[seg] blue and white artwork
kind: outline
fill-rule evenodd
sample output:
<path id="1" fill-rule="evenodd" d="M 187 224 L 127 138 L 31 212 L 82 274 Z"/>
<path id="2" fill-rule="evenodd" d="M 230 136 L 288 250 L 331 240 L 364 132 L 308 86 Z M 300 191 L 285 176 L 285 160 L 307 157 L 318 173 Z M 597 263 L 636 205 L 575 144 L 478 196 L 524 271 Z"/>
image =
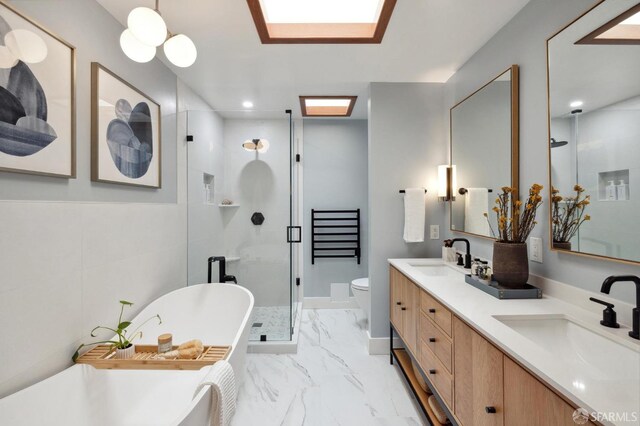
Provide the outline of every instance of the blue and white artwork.
<path id="1" fill-rule="evenodd" d="M 92 63 L 93 99 L 93 157 L 92 178 L 96 181 L 127 184 L 157 188 L 160 186 L 160 106 L 145 95 L 97 63 Z"/>
<path id="2" fill-rule="evenodd" d="M 115 113 L 117 117 L 110 122 L 107 128 L 107 141 L 112 158 L 119 171 L 127 177 L 136 179 L 145 175 L 149 168 L 153 155 L 153 147 L 152 142 L 153 136 L 150 110 L 147 102 L 140 102 L 132 109 L 130 103 L 125 99 L 119 99 L 115 106 Z"/>
<path id="3" fill-rule="evenodd" d="M 8 6 L 0 3 L 0 170 L 68 176 L 75 175 L 73 156 L 73 71 L 74 49 L 25 18 Z"/>

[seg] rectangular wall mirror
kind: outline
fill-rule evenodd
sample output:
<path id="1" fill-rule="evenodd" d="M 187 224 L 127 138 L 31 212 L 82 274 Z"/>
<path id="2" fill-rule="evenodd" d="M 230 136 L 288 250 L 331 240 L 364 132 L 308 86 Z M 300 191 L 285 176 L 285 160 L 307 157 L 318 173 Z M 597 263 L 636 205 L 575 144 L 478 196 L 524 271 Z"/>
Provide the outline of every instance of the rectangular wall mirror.
<path id="1" fill-rule="evenodd" d="M 489 214 L 485 218 L 485 213 L 491 213 L 497 193 L 505 186 L 518 187 L 518 148 L 519 144 L 518 83 L 518 66 L 514 65 L 450 109 L 451 166 L 456 175 L 451 181 L 455 184 L 450 202 L 450 218 L 451 230 L 486 237 L 493 238 L 497 228 L 495 215 Z"/>
<path id="2" fill-rule="evenodd" d="M 608 39 L 604 42 L 595 36 L 599 29 L 610 28 L 618 22 L 625 26 L 625 20 L 640 18 L 637 1 L 617 0 L 602 2 L 548 40 L 549 139 L 550 189 L 554 188 L 550 204 L 552 249 L 597 256 L 632 262 L 640 262 L 640 232 L 637 226 L 640 203 L 640 77 L 640 33 L 635 45 L 629 40 Z"/>

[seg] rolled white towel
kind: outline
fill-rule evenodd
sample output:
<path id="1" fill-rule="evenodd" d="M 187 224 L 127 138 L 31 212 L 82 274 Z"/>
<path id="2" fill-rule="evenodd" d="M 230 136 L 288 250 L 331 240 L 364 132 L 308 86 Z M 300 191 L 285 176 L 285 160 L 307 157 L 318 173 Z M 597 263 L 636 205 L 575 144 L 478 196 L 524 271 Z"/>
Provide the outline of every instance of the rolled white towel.
<path id="1" fill-rule="evenodd" d="M 211 426 L 228 426 L 236 410 L 236 403 L 237 393 L 233 369 L 229 363 L 223 359 L 215 363 L 199 385 L 194 393 L 194 399 L 204 386 L 211 386 L 212 402 Z"/>

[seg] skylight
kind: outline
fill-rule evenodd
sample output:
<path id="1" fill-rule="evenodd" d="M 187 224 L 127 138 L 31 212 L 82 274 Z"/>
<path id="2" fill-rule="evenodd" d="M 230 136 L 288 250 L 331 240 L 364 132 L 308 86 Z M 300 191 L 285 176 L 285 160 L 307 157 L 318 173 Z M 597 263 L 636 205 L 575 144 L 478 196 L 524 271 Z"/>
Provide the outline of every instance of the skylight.
<path id="1" fill-rule="evenodd" d="M 381 42 L 395 4 L 397 0 L 247 0 L 250 9 L 262 43 L 377 43 Z"/>
<path id="2" fill-rule="evenodd" d="M 300 96 L 300 104 L 303 117 L 349 117 L 351 114 L 357 98 L 356 96 Z"/>
<path id="3" fill-rule="evenodd" d="M 323 23 L 376 23 L 383 3 L 384 2 L 380 0 L 269 0 L 259 0 L 266 20 L 267 24 L 280 23 L 312 23 L 316 24 Z"/>
<path id="4" fill-rule="evenodd" d="M 577 42 L 577 44 L 640 44 L 640 4 L 630 9 L 586 36 Z"/>

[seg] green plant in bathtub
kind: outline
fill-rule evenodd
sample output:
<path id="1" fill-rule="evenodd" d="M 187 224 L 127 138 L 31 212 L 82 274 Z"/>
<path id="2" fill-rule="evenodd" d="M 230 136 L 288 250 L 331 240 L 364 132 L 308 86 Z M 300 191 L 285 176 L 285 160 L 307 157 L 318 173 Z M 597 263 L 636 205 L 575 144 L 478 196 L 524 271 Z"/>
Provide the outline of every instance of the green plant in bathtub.
<path id="1" fill-rule="evenodd" d="M 142 337 L 142 331 L 139 331 L 140 328 L 153 319 L 157 318 L 159 322 L 158 324 L 162 324 L 161 317 L 157 314 L 149 318 L 142 323 L 128 335 L 128 328 L 132 323 L 129 321 L 122 321 L 122 318 L 125 307 L 134 305 L 133 303 L 124 300 L 120 300 L 121 308 L 117 326 L 118 327 L 114 328 L 103 326 L 96 326 L 91 332 L 91 337 L 97 337 L 94 333 L 100 329 L 108 330 L 116 334 L 113 340 L 104 340 L 80 345 L 71 359 L 75 362 L 79 356 L 79 351 L 85 346 L 93 345 L 103 343 L 110 343 L 114 349 L 125 349 L 131 346 L 133 342 L 136 338 Z"/>

